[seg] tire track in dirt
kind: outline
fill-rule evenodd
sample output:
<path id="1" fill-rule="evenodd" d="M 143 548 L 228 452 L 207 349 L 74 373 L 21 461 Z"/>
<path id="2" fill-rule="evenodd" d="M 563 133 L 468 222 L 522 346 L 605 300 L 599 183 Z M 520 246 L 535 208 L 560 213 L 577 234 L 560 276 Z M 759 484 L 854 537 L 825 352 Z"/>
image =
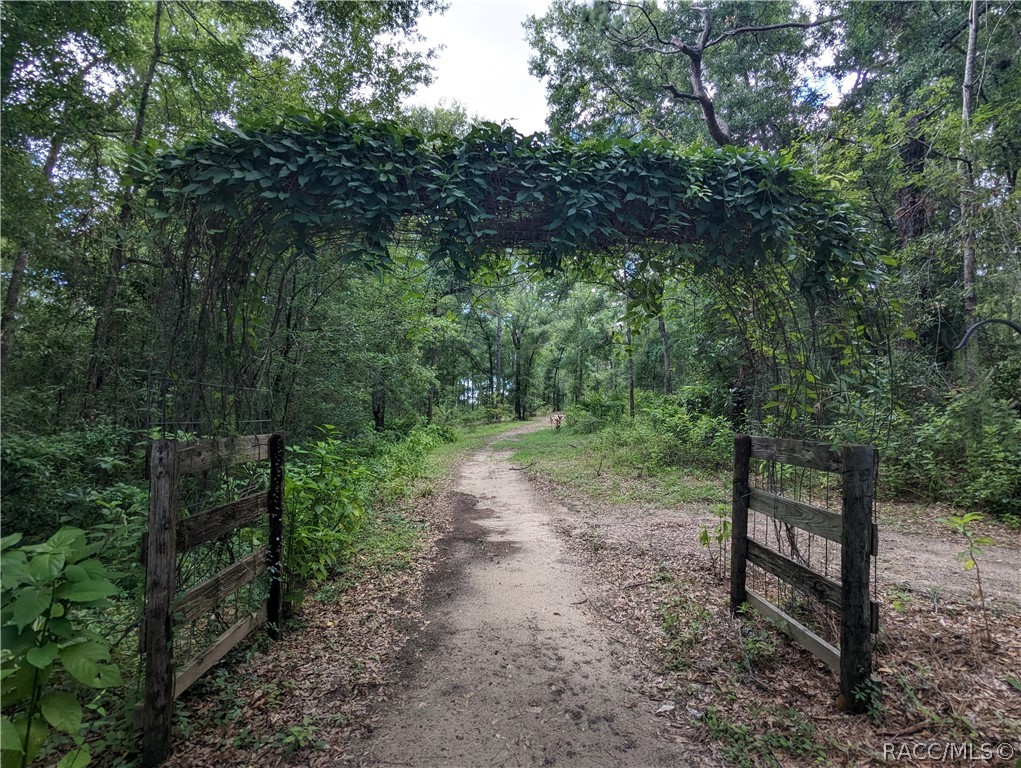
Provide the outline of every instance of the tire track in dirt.
<path id="1" fill-rule="evenodd" d="M 409 641 L 404 652 L 402 677 L 368 740 L 351 746 L 358 765 L 448 766 L 685 766 L 684 746 L 660 733 L 662 722 L 654 718 L 655 704 L 639 693 L 635 674 L 612 655 L 609 642 L 585 614 L 581 567 L 564 551 L 550 523 L 552 510 L 509 463 L 509 453 L 486 448 L 472 456 L 463 467 L 454 497 L 453 529 L 440 541 L 440 562 L 426 585 L 425 625 Z"/>

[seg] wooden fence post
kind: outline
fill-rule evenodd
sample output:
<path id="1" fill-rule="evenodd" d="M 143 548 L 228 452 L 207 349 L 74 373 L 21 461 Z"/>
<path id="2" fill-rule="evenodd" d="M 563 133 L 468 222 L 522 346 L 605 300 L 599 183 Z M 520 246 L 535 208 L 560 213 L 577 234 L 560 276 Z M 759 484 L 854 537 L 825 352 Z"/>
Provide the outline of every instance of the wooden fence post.
<path id="1" fill-rule="evenodd" d="M 869 580 L 871 571 L 873 498 L 875 491 L 875 450 L 872 446 L 850 445 L 842 448 L 843 527 L 841 549 L 841 581 L 842 615 L 840 638 L 840 683 L 844 707 L 847 711 L 861 713 L 868 709 L 872 692 L 869 687 L 872 671 L 872 617 Z"/>
<path id="2" fill-rule="evenodd" d="M 270 439 L 270 470 L 268 503 L 269 525 L 269 594 L 267 610 L 268 631 L 273 640 L 279 640 L 282 634 L 283 614 L 283 508 L 285 457 L 285 442 L 282 434 L 273 434 Z"/>
<path id="3" fill-rule="evenodd" d="M 172 603 L 176 588 L 176 527 L 178 484 L 178 459 L 175 441 L 159 440 L 151 446 L 149 460 L 150 504 L 146 545 L 146 583 L 144 617 L 144 642 L 146 675 L 142 727 L 142 765 L 147 768 L 159 765 L 171 753 L 171 732 L 174 696 L 174 671 L 172 653 Z"/>
<path id="4" fill-rule="evenodd" d="M 751 436 L 742 434 L 734 437 L 734 463 L 732 505 L 731 538 L 731 610 L 735 615 L 747 601 L 746 577 L 747 569 L 748 537 L 748 505 L 750 490 L 749 483 L 751 444 Z"/>

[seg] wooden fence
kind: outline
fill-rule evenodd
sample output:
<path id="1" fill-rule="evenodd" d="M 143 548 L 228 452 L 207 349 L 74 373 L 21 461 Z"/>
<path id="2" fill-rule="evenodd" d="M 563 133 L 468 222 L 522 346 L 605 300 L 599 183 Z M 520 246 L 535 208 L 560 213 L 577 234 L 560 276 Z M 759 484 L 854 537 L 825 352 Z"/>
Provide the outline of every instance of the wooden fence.
<path id="1" fill-rule="evenodd" d="M 186 442 L 159 439 L 149 446 L 147 469 L 150 486 L 149 528 L 141 546 L 146 568 L 145 610 L 140 640 L 145 661 L 144 699 L 138 711 L 142 733 L 142 765 L 156 766 L 170 754 L 173 701 L 257 627 L 268 620 L 271 636 L 279 639 L 282 610 L 282 569 L 284 438 L 279 434 Z M 216 507 L 179 518 L 178 495 L 181 477 L 269 459 L 270 467 L 268 489 Z M 185 661 L 174 658 L 174 631 L 176 625 L 183 625 L 209 614 L 219 603 L 269 570 L 269 596 L 256 610 L 239 619 L 206 648 Z M 219 540 L 237 529 L 258 526 L 269 516 L 267 544 L 179 595 L 177 582 L 178 556 L 204 543 Z"/>
<path id="2" fill-rule="evenodd" d="M 878 630 L 878 606 L 870 597 L 870 583 L 878 542 L 877 529 L 872 519 L 877 468 L 876 450 L 871 446 L 849 445 L 836 452 L 825 444 L 739 435 L 735 437 L 733 492 L 731 570 L 731 610 L 736 614 L 746 604 L 753 606 L 801 645 L 839 673 L 843 707 L 849 711 L 862 712 L 869 702 L 861 694 L 867 691 L 872 672 L 872 635 Z M 826 473 L 840 473 L 841 514 L 750 486 L 750 463 L 754 459 Z M 836 581 L 748 536 L 749 508 L 785 526 L 800 529 L 840 547 L 840 582 Z M 749 562 L 836 612 L 840 620 L 839 649 L 747 586 L 747 566 Z"/>

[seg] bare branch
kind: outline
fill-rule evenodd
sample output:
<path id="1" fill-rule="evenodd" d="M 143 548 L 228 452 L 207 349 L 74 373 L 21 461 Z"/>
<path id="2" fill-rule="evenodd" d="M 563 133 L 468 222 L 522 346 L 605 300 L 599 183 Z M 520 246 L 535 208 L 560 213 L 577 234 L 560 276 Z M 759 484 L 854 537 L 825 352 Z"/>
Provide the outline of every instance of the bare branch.
<path id="1" fill-rule="evenodd" d="M 639 51 L 651 53 L 663 56 L 672 56 L 681 53 L 685 53 L 685 51 L 671 45 L 668 49 L 664 49 L 651 45 L 647 44 L 638 48 Z"/>
<path id="2" fill-rule="evenodd" d="M 709 8 L 699 8 L 702 18 L 703 27 L 699 42 L 698 49 L 700 55 L 704 50 L 710 46 L 709 41 L 712 29 L 712 20 Z"/>
<path id="3" fill-rule="evenodd" d="M 713 46 L 727 39 L 743 34 L 749 34 L 772 31 L 783 29 L 796 29 L 805 30 L 821 26 L 839 20 L 841 16 L 832 16 L 812 22 L 792 22 L 769 25 L 741 27 L 726 31 L 702 46 L 702 50 Z"/>
<path id="4" fill-rule="evenodd" d="M 700 100 L 695 94 L 680 91 L 676 86 L 670 83 L 665 83 L 660 86 L 670 93 L 675 98 L 679 100 L 686 100 L 693 101 L 700 104 Z"/>
<path id="5" fill-rule="evenodd" d="M 674 50 L 686 54 L 689 58 L 700 57 L 701 52 L 690 46 L 679 38 L 675 36 L 670 39 L 669 44 Z"/>
<path id="6" fill-rule="evenodd" d="M 669 42 L 662 37 L 657 26 L 644 3 L 640 4 L 626 2 L 618 3 L 618 7 L 624 7 L 638 10 L 645 18 L 657 42 L 662 45 L 669 45 Z"/>

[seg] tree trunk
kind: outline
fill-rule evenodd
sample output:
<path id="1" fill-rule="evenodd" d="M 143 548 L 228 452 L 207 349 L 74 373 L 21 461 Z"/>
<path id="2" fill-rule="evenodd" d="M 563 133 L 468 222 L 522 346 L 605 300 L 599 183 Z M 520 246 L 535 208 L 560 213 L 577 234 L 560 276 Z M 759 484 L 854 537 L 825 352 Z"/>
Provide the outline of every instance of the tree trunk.
<path id="1" fill-rule="evenodd" d="M 629 407 L 629 415 L 632 420 L 635 416 L 635 386 L 634 367 L 632 343 L 632 332 L 630 324 L 627 324 L 625 332 L 626 348 L 626 368 L 628 385 Z"/>
<path id="2" fill-rule="evenodd" d="M 493 392 L 493 400 L 495 406 L 502 401 L 503 391 L 503 370 L 502 337 L 503 329 L 502 316 L 498 305 L 497 308 L 496 318 L 497 324 L 496 328 L 495 359 L 495 386 Z"/>
<path id="3" fill-rule="evenodd" d="M 436 388 L 434 383 L 430 382 L 428 391 L 427 408 L 427 423 L 433 423 L 434 411 L 434 403 L 436 392 Z M 433 347 L 430 353 L 430 366 L 434 373 L 438 364 L 439 352 L 437 348 Z"/>
<path id="4" fill-rule="evenodd" d="M 961 157 L 966 159 L 958 163 L 961 179 L 961 192 L 960 201 L 963 249 L 962 258 L 962 273 L 964 290 L 963 307 L 965 328 L 975 321 L 977 305 L 976 278 L 977 273 L 975 248 L 976 244 L 976 233 L 974 221 L 974 174 L 970 164 L 972 138 L 970 134 L 970 119 L 974 102 L 974 75 L 977 47 L 979 0 L 972 0 L 969 9 L 969 30 L 962 95 L 962 120 Z M 962 352 L 966 376 L 974 372 L 978 346 L 976 341 Z"/>
<path id="5" fill-rule="evenodd" d="M 563 406 L 563 400 L 559 388 L 559 374 L 565 350 L 562 347 L 559 354 L 553 369 L 552 386 L 552 406 L 554 411 L 560 411 Z"/>
<path id="6" fill-rule="evenodd" d="M 9 360 L 9 354 L 13 344 L 16 330 L 14 322 L 20 298 L 24 276 L 27 271 L 30 253 L 27 246 L 23 246 L 18 252 L 13 265 L 11 278 L 5 297 L 0 322 L 0 373 L 6 371 Z M 52 140 L 43 169 L 43 175 L 47 184 L 51 184 L 53 172 L 64 140 L 58 137 Z"/>
<path id="7" fill-rule="evenodd" d="M 576 403 L 582 399 L 583 395 L 583 362 L 581 350 L 579 348 L 577 360 L 578 371 L 577 378 L 577 388 L 575 392 L 574 401 Z"/>
<path id="8" fill-rule="evenodd" d="M 897 209 L 896 220 L 899 245 L 903 247 L 924 234 L 927 228 L 929 215 L 926 204 L 925 185 L 923 177 L 929 147 L 922 135 L 912 135 L 907 137 L 899 152 L 907 180 L 897 191 Z M 920 118 L 916 116 L 909 120 L 908 127 L 913 134 L 920 133 Z"/>
<path id="9" fill-rule="evenodd" d="M 523 337 L 523 333 L 512 332 L 512 343 L 514 351 L 514 359 L 513 363 L 514 371 L 514 407 L 516 419 L 524 420 L 524 407 L 522 383 L 522 374 L 521 349 Z"/>
<path id="10" fill-rule="evenodd" d="M 95 396 L 101 388 L 105 379 L 108 363 L 104 358 L 108 346 L 120 274 L 124 267 L 126 234 L 132 223 L 134 189 L 129 185 L 122 189 L 122 201 L 117 223 L 116 242 L 111 251 L 109 259 L 109 272 L 94 330 L 86 385 L 85 414 L 90 416 L 95 406 Z M 161 56 L 161 25 L 164 0 L 157 0 L 155 7 L 155 17 L 153 37 L 153 50 L 141 89 L 131 144 L 131 149 L 137 149 L 142 139 L 150 91 L 155 78 L 156 68 Z"/>
<path id="11" fill-rule="evenodd" d="M 670 353 L 669 339 L 663 315 L 661 313 L 658 318 L 658 326 L 663 353 L 663 372 L 664 392 L 667 396 L 672 394 L 672 377 Z"/>
<path id="12" fill-rule="evenodd" d="M 977 304 L 976 287 L 975 241 L 976 236 L 972 213 L 974 188 L 974 179 L 972 169 L 967 162 L 960 163 L 962 174 L 961 215 L 964 234 L 963 260 L 964 302 L 965 321 L 969 323 L 973 320 Z M 978 0 L 972 0 L 969 12 L 969 32 L 964 79 L 962 90 L 962 157 L 970 159 L 971 152 L 970 119 L 974 101 L 974 73 L 977 50 Z"/>
<path id="13" fill-rule="evenodd" d="M 385 428 L 385 420 L 386 400 L 385 393 L 378 392 L 374 392 L 372 396 L 372 412 L 374 423 L 374 427 L 377 432 L 382 432 Z"/>
<path id="14" fill-rule="evenodd" d="M 29 256 L 27 248 L 22 248 L 17 254 L 13 267 L 11 277 L 5 297 L 0 324 L 0 372 L 6 373 L 9 359 L 9 354 L 15 334 L 15 329 L 13 324 L 22 286 L 23 278 L 27 268 Z"/>

